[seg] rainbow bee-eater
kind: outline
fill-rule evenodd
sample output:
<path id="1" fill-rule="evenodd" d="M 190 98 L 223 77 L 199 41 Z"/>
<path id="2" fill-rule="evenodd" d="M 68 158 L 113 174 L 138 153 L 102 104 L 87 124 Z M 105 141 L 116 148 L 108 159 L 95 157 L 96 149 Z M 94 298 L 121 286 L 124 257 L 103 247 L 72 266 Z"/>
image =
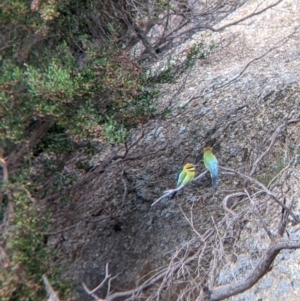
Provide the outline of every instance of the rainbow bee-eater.
<path id="1" fill-rule="evenodd" d="M 183 169 L 179 175 L 177 185 L 177 187 L 184 185 L 185 185 L 189 182 L 193 180 L 195 175 L 195 166 L 192 164 L 188 163 L 184 165 Z"/>
<path id="2" fill-rule="evenodd" d="M 195 175 L 195 166 L 192 164 L 188 163 L 184 165 L 183 169 L 179 175 L 178 177 L 177 186 L 177 187 L 178 188 L 165 191 L 165 195 L 164 195 L 155 201 L 151 206 L 153 206 L 164 197 L 167 195 L 168 196 L 170 196 L 170 198 L 174 198 L 178 191 L 182 189 L 183 186 L 194 179 Z"/>
<path id="3" fill-rule="evenodd" d="M 204 150 L 204 157 L 203 155 L 204 164 L 208 171 L 210 172 L 212 181 L 212 185 L 215 190 L 217 188 L 218 174 L 218 162 L 216 158 L 212 152 L 212 148 L 210 147 L 205 147 Z"/>

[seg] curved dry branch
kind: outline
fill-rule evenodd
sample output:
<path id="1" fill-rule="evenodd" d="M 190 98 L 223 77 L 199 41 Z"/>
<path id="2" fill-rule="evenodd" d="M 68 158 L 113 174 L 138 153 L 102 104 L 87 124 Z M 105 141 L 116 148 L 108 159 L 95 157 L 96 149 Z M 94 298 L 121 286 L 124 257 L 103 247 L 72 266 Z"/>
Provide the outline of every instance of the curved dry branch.
<path id="1" fill-rule="evenodd" d="M 279 236 L 283 236 L 283 235 L 286 230 L 286 228 L 288 220 L 288 214 L 283 208 L 282 213 L 281 220 L 279 225 L 278 228 L 277 232 Z M 292 209 L 295 201 L 296 195 L 297 197 L 300 192 L 300 191 L 299 191 L 295 193 L 291 198 L 290 204 L 288 204 L 288 206 L 291 210 Z"/>
<path id="2" fill-rule="evenodd" d="M 219 168 L 225 171 L 227 171 L 230 173 L 225 173 L 229 175 L 234 175 L 234 174 L 238 175 L 243 178 L 246 179 L 260 187 L 265 193 L 269 196 L 277 203 L 289 213 L 294 219 L 297 223 L 300 223 L 300 219 L 286 206 L 266 187 L 260 182 L 257 180 L 251 177 L 240 173 L 232 169 L 221 167 Z"/>
<path id="3" fill-rule="evenodd" d="M 211 294 L 210 301 L 216 301 L 223 300 L 232 296 L 239 293 L 243 292 L 251 287 L 270 270 L 270 266 L 280 251 L 284 249 L 295 249 L 300 248 L 300 240 L 278 239 L 276 242 L 272 243 L 269 247 L 265 252 L 261 259 L 248 276 L 234 283 L 221 286 L 217 288 L 211 290 Z"/>
<path id="4" fill-rule="evenodd" d="M 185 103 L 186 105 L 193 101 L 194 100 L 205 97 L 206 96 L 229 85 L 233 83 L 241 77 L 251 65 L 263 58 L 276 49 L 277 49 L 283 46 L 289 39 L 295 35 L 295 34 L 299 29 L 300 28 L 296 28 L 290 34 L 279 41 L 274 46 L 270 48 L 265 52 L 261 55 L 251 60 L 243 67 L 242 71 L 231 79 L 230 80 L 226 80 L 221 84 L 217 86 L 213 85 L 203 93 L 191 96 Z M 185 113 L 194 110 L 193 107 L 192 109 L 186 110 Z M 181 113 L 176 114 L 179 115 L 183 113 Z"/>
<path id="5" fill-rule="evenodd" d="M 223 199 L 222 204 L 224 211 L 229 213 L 233 215 L 234 216 L 237 214 L 232 210 L 228 208 L 227 202 L 232 198 L 247 196 L 248 195 L 244 192 L 239 192 L 237 193 L 236 193 L 228 195 Z"/>
<path id="6" fill-rule="evenodd" d="M 99 301 L 103 300 L 104 301 L 106 300 L 100 298 L 95 294 L 97 290 L 98 290 L 103 287 L 106 281 L 109 283 L 109 287 L 108 292 L 109 294 L 110 285 L 110 281 L 117 276 L 112 277 L 109 273 L 108 264 L 107 262 L 105 270 L 105 277 L 103 281 L 95 288 L 91 290 L 87 287 L 85 283 L 83 283 L 83 286 L 85 290 L 88 294 L 88 295 L 92 296 L 95 300 Z"/>

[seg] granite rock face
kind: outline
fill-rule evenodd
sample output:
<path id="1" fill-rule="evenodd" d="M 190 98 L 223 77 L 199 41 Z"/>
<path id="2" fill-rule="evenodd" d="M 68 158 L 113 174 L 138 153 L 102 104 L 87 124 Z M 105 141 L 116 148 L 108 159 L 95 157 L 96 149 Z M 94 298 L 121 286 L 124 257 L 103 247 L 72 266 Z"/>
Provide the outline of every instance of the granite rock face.
<path id="1" fill-rule="evenodd" d="M 196 42 L 204 40 L 207 45 L 214 44 L 219 47 L 204 61 L 200 61 L 175 85 L 163 85 L 162 106 L 172 101 L 174 105 L 174 113 L 162 120 L 151 121 L 143 129 L 132 130 L 130 143 L 136 142 L 130 152 L 138 159 L 123 161 L 113 164 L 73 197 L 73 203 L 65 207 L 58 207 L 58 212 L 64 212 L 68 218 L 65 222 L 66 227 L 73 221 L 88 220 L 64 232 L 63 237 L 52 237 L 49 246 L 59 246 L 62 252 L 60 259 L 68 264 L 68 273 L 78 284 L 78 300 L 89 299 L 81 287 L 81 282 L 85 282 L 90 288 L 96 287 L 104 278 L 105 265 L 109 262 L 110 274 L 119 276 L 111 282 L 114 291 L 125 291 L 136 287 L 155 270 L 175 262 L 186 251 L 187 256 L 196 253 L 197 239 L 206 231 L 222 221 L 227 213 L 223 210 L 222 201 L 230 192 L 244 191 L 242 179 L 222 174 L 217 192 L 212 191 L 209 176 L 190 184 L 173 199 L 164 199 L 154 207 L 150 206 L 167 189 L 174 188 L 183 164 L 188 162 L 196 164 L 197 175 L 205 171 L 202 159 L 204 146 L 212 145 L 221 165 L 249 175 L 254 162 L 266 151 L 277 128 L 285 121 L 299 117 L 300 99 L 300 37 L 299 22 L 300 0 L 286 0 L 270 10 L 246 20 L 240 24 L 215 33 L 207 32 L 193 36 L 193 40 L 178 48 L 178 54 L 187 50 Z M 299 190 L 300 166 L 294 156 L 299 156 L 300 123 L 295 122 L 287 126 L 277 137 L 272 149 L 259 165 L 253 176 L 266 185 L 270 184 L 273 193 L 288 202 L 295 196 L 293 211 L 300 216 L 300 205 L 297 194 Z M 235 241 L 235 245 L 224 251 L 223 263 L 215 270 L 219 273 L 204 279 L 209 287 L 230 283 L 242 278 L 253 269 L 270 242 L 255 213 L 248 211 L 247 220 L 240 230 L 239 239 Z M 299 300 L 300 278 L 299 251 L 284 250 L 278 255 L 270 271 L 251 289 L 229 300 Z M 184 291 L 187 287 L 168 283 L 173 292 L 161 293 L 161 300 L 189 300 L 199 300 L 195 291 L 191 287 L 192 279 L 199 279 L 193 274 L 201 269 L 192 261 L 181 270 L 180 278 L 185 275 L 189 290 Z M 266 199 L 253 197 L 253 201 L 261 204 L 259 209 L 270 230 L 276 231 L 281 215 L 281 207 Z M 216 27 L 231 23 L 259 7 L 260 0 L 247 4 Z M 291 238 L 298 238 L 298 229 L 290 217 L 287 229 Z M 240 212 L 250 204 L 245 202 L 231 207 Z M 90 159 L 93 165 L 103 159 L 100 154 Z M 156 289 L 147 291 L 150 300 L 154 300 Z M 212 258 L 206 253 L 208 263 Z M 179 110 L 185 104 L 185 109 Z"/>

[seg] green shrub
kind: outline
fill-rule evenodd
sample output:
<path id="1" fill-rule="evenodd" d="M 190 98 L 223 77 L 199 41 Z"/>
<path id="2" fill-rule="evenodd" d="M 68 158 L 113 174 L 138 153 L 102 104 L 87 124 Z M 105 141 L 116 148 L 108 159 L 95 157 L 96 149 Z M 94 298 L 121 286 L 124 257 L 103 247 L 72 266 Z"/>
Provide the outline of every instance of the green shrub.
<path id="1" fill-rule="evenodd" d="M 2 53 L 0 59 L 0 141 L 4 141 L 6 155 L 21 145 L 25 145 L 34 135 L 34 126 L 50 120 L 50 130 L 39 137 L 34 149 L 30 149 L 22 157 L 24 165 L 18 166 L 18 172 L 14 171 L 15 166 L 10 166 L 10 183 L 0 187 L 0 222 L 5 223 L 0 252 L 0 295 L 3 300 L 19 301 L 28 300 L 45 300 L 45 291 L 42 284 L 42 275 L 46 274 L 54 288 L 59 290 L 61 298 L 69 292 L 69 283 L 61 280 L 58 275 L 60 270 L 51 263 L 52 254 L 44 243 L 44 234 L 50 226 L 51 210 L 45 212 L 31 194 L 37 198 L 42 196 L 39 187 L 48 182 L 47 193 L 57 193 L 77 181 L 76 173 L 64 173 L 62 167 L 57 162 L 83 140 L 89 140 L 90 144 L 84 151 L 90 155 L 98 151 L 93 141 L 104 143 L 123 143 L 130 129 L 156 116 L 158 91 L 157 84 L 174 82 L 183 71 L 192 66 L 195 60 L 205 58 L 207 54 L 201 44 L 192 48 L 186 60 L 180 64 L 170 63 L 167 69 L 153 76 L 148 70 L 130 59 L 128 44 L 126 44 L 128 24 L 112 10 L 116 7 L 123 9 L 123 1 L 98 1 L 56 0 L 52 1 L 40 0 L 27 1 L 21 0 L 8 0 L 0 9 L 0 25 L 2 29 L 0 36 Z M 126 14 L 129 19 L 137 16 L 136 21 L 144 27 L 141 12 L 145 13 L 145 19 L 159 21 L 160 12 L 171 7 L 167 0 L 155 5 L 152 16 L 142 4 L 140 8 L 131 7 Z M 40 173 L 34 181 L 28 169 L 28 162 L 32 163 L 32 158 L 43 152 L 46 153 Z M 76 164 L 77 168 L 89 169 L 88 164 Z M 79 54 L 86 58 L 79 61 Z M 167 107 L 163 114 L 170 112 Z M 51 181 L 53 175 L 55 180 Z"/>
<path id="2" fill-rule="evenodd" d="M 2 251 L 0 271 L 0 292 L 1 300 L 14 300 L 18 301 L 31 300 L 45 300 L 46 294 L 41 280 L 43 274 L 47 274 L 51 278 L 55 278 L 57 282 L 56 287 L 60 291 L 62 296 L 67 296 L 70 292 L 70 282 L 60 279 L 58 275 L 59 268 L 51 263 L 52 254 L 46 246 L 44 241 L 45 237 L 44 234 L 49 227 L 50 220 L 51 216 L 50 212 L 42 212 L 37 203 L 31 196 L 27 188 L 28 185 L 20 183 L 26 179 L 19 176 L 15 183 L 5 185 L 1 192 L 10 196 L 10 201 L 6 204 L 7 210 L 7 218 L 3 226 L 5 230 L 2 234 Z"/>

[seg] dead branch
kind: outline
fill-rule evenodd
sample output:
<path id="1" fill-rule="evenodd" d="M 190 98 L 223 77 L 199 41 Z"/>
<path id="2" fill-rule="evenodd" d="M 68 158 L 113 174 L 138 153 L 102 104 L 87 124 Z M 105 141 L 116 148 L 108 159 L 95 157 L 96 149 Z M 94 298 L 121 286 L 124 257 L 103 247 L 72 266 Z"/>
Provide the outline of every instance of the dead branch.
<path id="1" fill-rule="evenodd" d="M 125 149 L 124 156 L 126 156 L 131 149 L 135 146 L 138 145 L 139 142 L 141 142 L 141 139 L 145 137 L 145 128 L 143 128 L 141 132 L 141 135 L 132 143 L 128 146 L 127 142 L 125 142 Z"/>
<path id="2" fill-rule="evenodd" d="M 121 298 L 129 297 L 151 286 L 160 280 L 166 275 L 167 271 L 167 269 L 165 269 L 160 273 L 155 275 L 149 279 L 147 280 L 141 285 L 135 289 L 130 290 L 128 291 L 120 292 L 109 295 L 106 297 L 106 301 L 112 301 Z M 178 269 L 180 266 L 179 264 L 176 268 Z"/>
<path id="3" fill-rule="evenodd" d="M 253 285 L 269 271 L 271 265 L 278 254 L 281 250 L 286 249 L 295 249 L 300 248 L 300 240 L 293 240 L 280 238 L 276 241 L 272 242 L 269 247 L 264 253 L 259 262 L 248 276 L 234 283 L 221 286 L 211 290 L 211 296 L 210 301 L 216 301 L 223 300 L 232 296 L 236 294 L 241 293 L 253 286 Z"/>
<path id="4" fill-rule="evenodd" d="M 280 0 L 276 2 L 257 12 L 254 12 L 234 22 L 227 24 L 216 30 L 217 31 L 221 31 L 228 27 L 229 27 L 240 24 L 242 22 L 248 19 L 261 14 L 270 9 L 273 8 L 278 5 L 282 2 L 284 1 L 282 0 Z"/>
<path id="5" fill-rule="evenodd" d="M 48 295 L 49 297 L 47 301 L 59 301 L 59 299 L 57 295 L 50 284 L 46 276 L 44 275 L 43 274 L 42 279 L 43 281 Z"/>
<path id="6" fill-rule="evenodd" d="M 178 193 L 178 191 L 182 190 L 185 186 L 192 182 L 196 181 L 202 178 L 206 175 L 207 171 L 204 172 L 195 178 L 190 182 L 185 185 L 182 185 L 174 189 L 166 190 L 162 196 L 156 200 L 151 204 L 151 207 L 155 205 L 157 203 L 164 198 L 168 197 L 169 196 L 174 196 L 174 194 Z"/>
<path id="7" fill-rule="evenodd" d="M 150 43 L 145 32 L 136 26 L 134 26 L 134 29 L 138 38 L 140 39 L 143 44 L 143 45 L 147 51 L 153 58 L 158 59 L 159 57 L 156 53 L 154 49 Z"/>
<path id="8" fill-rule="evenodd" d="M 286 229 L 287 222 L 288 220 L 288 215 L 286 210 L 282 209 L 282 217 L 278 227 L 278 231 L 276 232 L 279 234 L 277 235 L 282 237 Z M 288 208 L 291 210 L 294 204 L 295 199 L 300 192 L 298 191 L 292 196 L 290 204 L 288 204 Z"/>
<path id="9" fill-rule="evenodd" d="M 185 186 L 186 185 L 182 185 L 177 188 L 175 189 L 166 190 L 163 195 L 151 204 L 151 207 L 155 205 L 157 203 L 164 198 L 169 197 L 167 196 L 171 196 L 171 197 L 179 191 L 183 189 Z"/>
<path id="10" fill-rule="evenodd" d="M 114 293 L 110 295 L 106 296 L 106 297 L 105 301 L 112 301 L 117 299 L 122 298 L 133 296 L 139 292 L 153 285 L 164 278 L 167 274 L 172 275 L 180 268 L 181 268 L 182 262 L 177 262 L 173 264 L 173 265 L 163 269 L 159 272 L 154 275 L 147 280 L 142 283 L 141 285 L 134 289 L 127 291 Z M 209 239 L 213 233 L 214 232 L 209 229 L 202 236 L 203 240 L 205 241 Z M 188 264 L 192 262 L 196 258 L 196 254 L 193 255 L 185 260 L 185 264 Z"/>
<path id="11" fill-rule="evenodd" d="M 186 103 L 187 104 L 188 104 L 194 100 L 199 99 L 197 98 L 202 98 L 209 94 L 227 86 L 234 82 L 242 76 L 245 72 L 254 62 L 258 61 L 276 49 L 277 49 L 283 46 L 299 29 L 300 28 L 295 28 L 291 34 L 285 37 L 276 43 L 276 46 L 274 46 L 269 49 L 260 56 L 253 59 L 247 63 L 240 73 L 231 79 L 216 87 L 214 86 L 210 88 L 212 89 L 207 89 L 208 91 L 207 92 L 190 97 Z M 184 111 L 186 113 L 193 109 L 194 108 Z M 182 112 L 177 114 L 178 115 L 182 114 Z"/>
<path id="12" fill-rule="evenodd" d="M 251 177 L 240 173 L 234 170 L 227 168 L 221 167 L 219 168 L 225 171 L 229 171 L 230 172 L 225 174 L 232 175 L 234 174 L 239 175 L 239 176 L 252 182 L 258 186 L 269 196 L 277 203 L 289 213 L 294 219 L 297 223 L 300 223 L 300 221 L 298 217 L 286 206 L 268 189 L 260 182 L 257 180 Z"/>
<path id="13" fill-rule="evenodd" d="M 221 32 L 225 30 L 226 28 L 237 25 L 248 19 L 261 14 L 270 9 L 276 6 L 282 2 L 284 0 L 280 0 L 273 4 L 272 4 L 257 12 L 254 12 L 236 21 L 226 24 L 223 26 L 219 28 L 215 28 L 209 24 L 208 23 L 204 23 L 194 27 L 191 29 L 181 32 L 180 35 L 185 35 L 192 31 L 192 32 L 203 30 L 209 30 L 213 32 Z"/>
<path id="14" fill-rule="evenodd" d="M 236 21 L 226 24 L 219 28 L 214 27 L 213 23 L 217 23 L 217 17 L 219 21 L 223 18 L 217 15 L 222 11 L 224 13 L 225 2 L 221 1 L 214 3 L 216 5 L 208 6 L 202 11 L 197 13 L 197 10 L 194 12 L 192 7 L 190 13 L 173 10 L 171 14 L 165 11 L 165 15 L 159 20 L 159 24 L 165 28 L 161 33 L 157 33 L 158 36 L 153 40 L 146 39 L 150 32 L 145 30 L 143 35 L 139 35 L 137 31 L 135 30 L 138 39 L 135 38 L 135 42 L 141 41 L 144 44 L 145 50 L 140 56 L 135 59 L 138 61 L 143 61 L 150 57 L 156 57 L 158 52 L 160 53 L 164 53 L 175 47 L 179 44 L 183 43 L 194 34 L 201 31 L 208 30 L 215 32 L 223 32 L 226 28 L 237 25 L 255 16 L 262 14 L 266 11 L 273 8 L 284 1 L 280 0 L 258 11 L 251 13 L 246 16 L 241 18 Z M 225 15 L 232 13 L 240 6 L 243 4 L 243 1 L 237 1 L 230 3 L 227 11 Z M 133 45 L 131 40 L 130 46 Z M 170 20 L 177 20 L 176 22 Z"/>
<path id="15" fill-rule="evenodd" d="M 296 123 L 300 121 L 300 118 L 296 118 L 294 119 L 288 120 L 280 125 L 281 126 L 278 126 L 274 132 L 271 137 L 271 141 L 268 147 L 264 153 L 255 161 L 249 174 L 251 176 L 255 173 L 257 168 L 259 164 L 270 152 L 278 136 L 284 128 L 288 125 L 292 123 Z"/>
<path id="16" fill-rule="evenodd" d="M 247 190 L 246 189 L 244 190 L 248 197 L 248 198 L 250 201 L 253 207 L 255 208 L 256 214 L 258 217 L 263 228 L 267 234 L 271 241 L 276 237 L 275 235 L 271 233 L 271 232 L 268 228 L 259 211 L 256 205 L 250 196 Z"/>
<path id="17" fill-rule="evenodd" d="M 83 283 L 83 286 L 86 292 L 96 300 L 99 301 L 105 301 L 105 299 L 102 299 L 98 297 L 95 293 L 95 292 L 104 286 L 105 282 L 112 278 L 111 277 L 110 273 L 109 275 L 108 267 L 108 263 L 106 264 L 105 273 L 105 277 L 103 281 L 95 288 L 91 290 Z M 108 292 L 109 294 L 109 291 Z"/>
<path id="18" fill-rule="evenodd" d="M 166 149 L 166 145 L 163 146 L 163 147 L 155 151 L 134 156 L 126 156 L 128 155 L 128 151 L 127 149 L 123 155 L 121 155 L 116 153 L 116 151 L 115 151 L 107 156 L 100 165 L 97 166 L 83 177 L 84 178 L 75 184 L 67 188 L 62 191 L 46 197 L 41 200 L 41 201 L 46 202 L 54 200 L 60 198 L 62 195 L 67 194 L 73 192 L 78 189 L 90 182 L 96 177 L 100 174 L 104 172 L 108 166 L 112 166 L 123 162 L 135 160 L 139 160 L 145 157 L 153 155 L 165 150 Z"/>
<path id="19" fill-rule="evenodd" d="M 193 210 L 193 205 L 191 208 L 191 215 L 190 220 L 187 216 L 181 207 L 179 207 L 181 211 L 185 218 L 192 228 L 193 230 L 202 241 L 204 241 L 202 235 L 197 230 L 194 225 Z"/>
<path id="20" fill-rule="evenodd" d="M 233 215 L 234 217 L 236 214 L 233 210 L 229 209 L 227 203 L 231 198 L 242 197 L 248 195 L 242 192 L 238 192 L 238 193 L 231 194 L 226 196 L 223 200 L 222 203 L 224 211 L 229 213 Z"/>
<path id="21" fill-rule="evenodd" d="M 223 32 L 226 28 L 240 24 L 244 21 L 261 14 L 270 9 L 280 4 L 284 0 L 280 0 L 258 11 L 250 14 L 238 20 L 231 23 L 225 25 L 219 28 L 214 27 L 213 22 L 217 24 L 216 19 L 218 13 L 220 9 L 224 9 L 225 3 L 220 2 L 209 10 L 200 13 L 194 12 L 188 15 L 180 12 L 174 14 L 181 20 L 174 24 L 174 21 L 168 24 L 168 30 L 164 30 L 159 36 L 153 43 L 151 49 L 159 49 L 159 53 L 163 53 L 173 48 L 180 43 L 183 43 L 194 34 L 201 31 L 208 30 L 215 32 Z M 227 14 L 234 12 L 238 7 L 242 5 L 242 2 L 236 0 L 235 3 L 230 3 L 231 7 L 228 9 Z M 147 59 L 150 56 L 154 56 L 148 52 L 144 53 L 137 58 L 138 61 Z M 160 20 L 160 23 L 166 25 L 168 21 L 168 14 Z M 214 21 L 210 18 L 213 16 Z M 145 50 L 148 50 L 147 46 Z"/>

